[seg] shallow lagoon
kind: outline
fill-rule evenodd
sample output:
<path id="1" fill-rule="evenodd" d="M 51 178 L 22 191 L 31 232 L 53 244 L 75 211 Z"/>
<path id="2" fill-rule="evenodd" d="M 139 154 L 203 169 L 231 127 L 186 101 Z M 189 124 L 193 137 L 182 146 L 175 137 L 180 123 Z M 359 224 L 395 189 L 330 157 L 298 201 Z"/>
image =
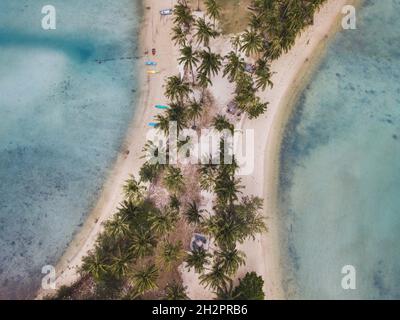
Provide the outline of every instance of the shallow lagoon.
<path id="1" fill-rule="evenodd" d="M 289 298 L 334 299 L 363 298 L 400 298 L 400 64 L 400 0 L 368 0 L 358 12 L 358 30 L 341 31 L 331 43 L 321 65 L 300 97 L 293 116 L 287 127 L 281 155 L 282 162 L 280 181 L 284 250 L 289 253 L 284 262 L 286 266 L 284 285 Z M 356 270 L 356 290 L 343 290 L 341 286 L 342 277 L 341 270 L 344 265 L 353 265 Z"/>
<path id="2" fill-rule="evenodd" d="M 34 0 L 1 0 L 0 5 L 0 298 L 28 298 L 37 289 L 42 276 L 41 269 L 44 265 L 56 263 L 75 233 L 85 220 L 96 200 L 106 177 L 119 151 L 134 111 L 133 105 L 137 83 L 135 69 L 137 34 L 141 13 L 140 2 L 135 0 L 121 0 L 116 2 L 104 0 L 71 0 L 67 1 L 57 0 L 51 1 L 57 11 L 57 29 L 49 31 L 41 30 L 41 3 Z M 97 60 L 108 60 L 101 64 Z"/>

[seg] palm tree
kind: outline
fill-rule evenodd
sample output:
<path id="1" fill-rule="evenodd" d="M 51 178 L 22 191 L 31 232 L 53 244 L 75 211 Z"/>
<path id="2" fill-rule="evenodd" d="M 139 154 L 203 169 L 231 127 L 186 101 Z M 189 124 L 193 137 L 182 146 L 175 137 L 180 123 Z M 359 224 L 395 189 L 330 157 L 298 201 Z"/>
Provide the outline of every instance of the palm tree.
<path id="1" fill-rule="evenodd" d="M 200 210 L 196 202 L 195 201 L 191 201 L 188 205 L 187 209 L 184 211 L 184 215 L 186 219 L 189 224 L 193 224 L 195 225 L 200 224 L 201 220 L 202 220 L 202 216 L 201 214 L 203 210 Z"/>
<path id="2" fill-rule="evenodd" d="M 200 0 L 197 0 L 197 11 L 201 11 L 200 8 Z"/>
<path id="3" fill-rule="evenodd" d="M 256 88 L 255 90 L 252 77 L 246 73 L 242 72 L 237 75 L 235 93 L 235 97 L 234 101 L 241 110 L 247 112 L 250 104 L 253 102 L 256 97 Z"/>
<path id="4" fill-rule="evenodd" d="M 238 193 L 241 193 L 240 189 L 244 187 L 240 185 L 240 178 L 235 178 L 237 177 L 224 175 L 217 177 L 214 190 L 217 196 L 217 202 L 224 205 L 229 204 L 231 205 L 234 201 L 238 200 Z"/>
<path id="5" fill-rule="evenodd" d="M 220 132 L 224 130 L 229 130 L 232 134 L 234 130 L 234 125 L 229 122 L 225 115 L 218 115 L 214 117 L 212 124 L 215 129 Z"/>
<path id="6" fill-rule="evenodd" d="M 230 82 L 232 82 L 236 80 L 239 74 L 244 72 L 245 71 L 245 67 L 246 65 L 244 59 L 237 55 L 235 52 L 231 51 L 225 58 L 228 60 L 224 67 L 223 74 L 224 78 L 227 74 Z"/>
<path id="7" fill-rule="evenodd" d="M 256 30 L 262 30 L 263 28 L 264 21 L 262 19 L 262 15 L 258 14 L 257 14 L 252 13 L 250 17 L 250 21 L 248 25 L 251 29 Z"/>
<path id="8" fill-rule="evenodd" d="M 230 39 L 230 42 L 235 51 L 236 55 L 237 54 L 239 49 L 240 49 L 241 45 L 241 37 L 239 34 L 234 36 Z"/>
<path id="9" fill-rule="evenodd" d="M 119 215 L 125 219 L 130 220 L 136 216 L 139 210 L 139 207 L 135 204 L 130 201 L 124 200 L 120 205 L 118 208 L 118 215 Z"/>
<path id="10" fill-rule="evenodd" d="M 165 236 L 174 228 L 177 218 L 176 220 L 176 215 L 172 212 L 168 210 L 167 209 L 164 213 L 160 212 L 153 213 L 149 218 L 149 221 L 151 225 L 151 230 L 155 232 L 156 234 Z"/>
<path id="11" fill-rule="evenodd" d="M 199 73 L 205 75 L 209 78 L 216 75 L 220 70 L 222 65 L 222 59 L 221 55 L 217 54 L 211 52 L 210 48 L 207 49 L 209 50 L 202 50 L 199 54 L 202 61 L 198 69 Z"/>
<path id="12" fill-rule="evenodd" d="M 253 55 L 257 55 L 262 52 L 263 48 L 263 40 L 259 33 L 255 30 L 247 30 L 242 34 L 241 45 L 240 50 L 244 52 L 247 56 Z"/>
<path id="13" fill-rule="evenodd" d="M 313 17 L 314 13 L 320 6 L 323 0 L 311 1 L 286 1 L 264 0 L 254 0 L 251 9 L 253 12 L 250 24 L 253 29 L 258 31 L 263 38 L 268 39 L 264 54 L 265 57 L 272 60 L 276 59 L 284 52 L 286 52 L 294 45 L 297 34 L 306 26 L 313 23 Z"/>
<path id="14" fill-rule="evenodd" d="M 200 186 L 202 190 L 208 191 L 212 191 L 215 185 L 216 174 L 217 169 L 217 165 L 213 164 L 211 160 L 212 159 L 210 159 L 208 164 L 204 164 L 200 167 L 199 171 L 200 175 Z"/>
<path id="15" fill-rule="evenodd" d="M 225 283 L 224 283 L 219 287 L 217 289 L 215 293 L 217 296 L 217 300 L 237 300 L 237 299 L 239 295 L 234 292 L 233 282 L 230 278 L 230 280 Z"/>
<path id="16" fill-rule="evenodd" d="M 146 187 L 140 184 L 140 182 L 136 181 L 135 177 L 132 175 L 130 175 L 130 179 L 126 180 L 125 184 L 123 187 L 124 194 L 127 200 L 131 201 L 136 204 L 141 203 L 144 199 L 144 192 L 146 191 Z"/>
<path id="17" fill-rule="evenodd" d="M 196 32 L 194 36 L 197 38 L 197 44 L 202 44 L 206 47 L 208 47 L 209 46 L 210 38 L 215 38 L 218 34 L 214 29 L 212 24 L 206 22 L 204 18 L 200 18 L 196 20 L 195 25 Z"/>
<path id="18" fill-rule="evenodd" d="M 178 60 L 180 64 L 183 64 L 185 72 L 191 71 L 193 82 L 195 81 L 193 69 L 195 66 L 196 68 L 199 61 L 199 60 L 197 56 L 197 52 L 193 50 L 192 46 L 188 45 L 180 49 L 181 56 Z"/>
<path id="19" fill-rule="evenodd" d="M 207 85 L 211 85 L 212 83 L 210 79 L 206 73 L 204 72 L 199 72 L 197 76 L 198 85 L 203 89 L 203 93 L 204 95 L 204 90 L 209 86 Z"/>
<path id="20" fill-rule="evenodd" d="M 212 268 L 210 272 L 205 274 L 200 275 L 199 280 L 200 278 L 200 284 L 204 285 L 206 289 L 207 288 L 209 287 L 214 290 L 222 286 L 226 282 L 230 280 L 228 276 L 225 273 L 223 269 L 219 264 L 215 264 Z"/>
<path id="21" fill-rule="evenodd" d="M 181 203 L 179 199 L 176 194 L 174 194 L 169 196 L 169 206 L 171 209 L 172 210 L 177 212 L 178 214 L 180 209 Z"/>
<path id="22" fill-rule="evenodd" d="M 187 162 L 191 156 L 191 154 L 194 154 L 195 150 L 194 151 L 195 145 L 191 136 L 187 135 L 181 139 L 177 142 L 177 146 L 178 154 L 182 157 L 182 163 L 187 163 Z"/>
<path id="23" fill-rule="evenodd" d="M 139 270 L 135 271 L 132 276 L 132 281 L 138 294 L 142 294 L 146 292 L 157 288 L 157 286 L 156 282 L 158 278 L 158 270 L 154 264 Z"/>
<path id="24" fill-rule="evenodd" d="M 132 256 L 128 253 L 122 252 L 121 248 L 119 246 L 117 249 L 117 254 L 112 257 L 111 260 L 111 264 L 110 268 L 113 274 L 114 275 L 115 275 L 117 279 L 120 279 L 126 275 L 129 269 L 129 265 L 132 259 Z"/>
<path id="25" fill-rule="evenodd" d="M 203 109 L 202 105 L 195 100 L 191 100 L 188 106 L 187 113 L 188 119 L 193 120 L 193 125 L 194 127 L 196 125 L 195 120 L 201 117 L 203 110 Z"/>
<path id="26" fill-rule="evenodd" d="M 105 263 L 105 258 L 103 254 L 102 253 L 100 248 L 96 248 L 94 252 L 91 252 L 86 256 L 82 259 L 83 263 L 80 270 L 83 274 L 88 274 L 92 276 L 96 281 L 99 281 L 107 272 L 107 266 Z"/>
<path id="27" fill-rule="evenodd" d="M 132 236 L 131 243 L 129 250 L 133 255 L 135 257 L 142 258 L 148 256 L 152 254 L 157 242 L 156 241 L 151 231 L 147 230 L 143 230 L 141 229 L 136 231 L 135 231 Z"/>
<path id="28" fill-rule="evenodd" d="M 156 122 L 155 128 L 156 128 L 166 136 L 168 135 L 169 131 L 169 127 L 170 125 L 168 116 L 161 114 L 159 114 L 155 116 L 155 124 Z M 144 181 L 143 179 L 142 181 Z"/>
<path id="29" fill-rule="evenodd" d="M 255 82 L 256 86 L 255 86 L 257 90 L 261 88 L 264 91 L 266 88 L 268 86 L 272 88 L 273 84 L 271 80 L 272 73 L 270 70 L 270 66 L 266 60 L 264 59 L 259 59 L 257 62 L 256 72 L 255 70 L 256 81 Z"/>
<path id="30" fill-rule="evenodd" d="M 282 42 L 280 38 L 280 37 L 275 36 L 270 38 L 268 42 L 268 49 L 264 54 L 264 58 L 266 59 L 273 60 L 278 59 L 281 55 L 283 50 L 282 46 Z"/>
<path id="31" fill-rule="evenodd" d="M 255 25 L 260 31 L 271 36 L 276 33 L 280 26 L 282 21 L 279 18 L 280 12 L 280 8 L 278 8 L 281 4 L 274 0 L 254 0 L 252 5 L 252 9 L 253 13 L 251 19 L 251 25 Z"/>
<path id="32" fill-rule="evenodd" d="M 159 155 L 160 151 L 164 152 L 165 152 L 165 148 L 161 147 L 161 151 L 160 148 L 160 147 L 155 144 L 152 140 L 147 140 L 143 148 L 142 147 L 142 152 L 145 154 L 140 157 L 141 158 L 143 158 L 148 159 L 153 157 L 157 157 Z"/>
<path id="33" fill-rule="evenodd" d="M 170 165 L 168 168 L 164 177 L 164 183 L 167 189 L 173 192 L 178 192 L 182 190 L 184 186 L 184 180 L 183 176 L 179 167 L 175 167 Z"/>
<path id="34" fill-rule="evenodd" d="M 186 287 L 185 287 L 180 283 L 175 282 L 177 281 L 172 281 L 174 282 L 168 284 L 165 289 L 165 299 L 168 300 L 189 300 L 189 298 L 186 293 Z"/>
<path id="35" fill-rule="evenodd" d="M 108 221 L 104 224 L 106 234 L 114 239 L 118 240 L 129 235 L 130 233 L 130 226 L 127 217 L 120 214 L 117 214 L 114 218 Z"/>
<path id="36" fill-rule="evenodd" d="M 238 204 L 228 206 L 225 204 L 217 205 L 215 208 L 216 214 L 204 220 L 202 224 L 203 230 L 214 238 L 217 245 L 221 248 L 228 248 L 235 245 L 236 242 L 243 243 L 247 238 L 252 237 L 254 240 L 255 234 L 265 232 L 267 229 L 263 218 L 261 214 L 262 204 L 262 199 L 255 197 L 243 197 L 240 203 Z"/>
<path id="37" fill-rule="evenodd" d="M 268 102 L 264 103 L 260 102 L 260 101 L 259 97 L 256 97 L 249 105 L 246 111 L 249 117 L 249 119 L 257 118 L 257 117 L 266 112 L 268 106 Z"/>
<path id="38" fill-rule="evenodd" d="M 205 232 L 213 237 L 219 247 L 228 247 L 235 244 L 237 240 L 241 240 L 243 235 L 241 230 L 245 227 L 240 225 L 240 223 L 244 223 L 228 210 L 221 210 L 215 215 L 210 217 L 204 221 L 202 227 Z"/>
<path id="39" fill-rule="evenodd" d="M 192 22 L 193 24 L 194 18 L 189 7 L 185 1 L 180 1 L 174 8 L 174 23 L 178 25 L 182 25 L 187 29 L 185 30 L 189 32 Z"/>
<path id="40" fill-rule="evenodd" d="M 235 207 L 236 217 L 240 224 L 238 242 L 243 242 L 246 238 L 251 237 L 255 240 L 255 234 L 260 233 L 267 231 L 267 228 L 265 223 L 264 218 L 261 213 L 263 205 L 263 200 L 257 197 L 243 197 L 240 204 Z"/>
<path id="41" fill-rule="evenodd" d="M 216 252 L 216 260 L 217 262 L 222 268 L 227 275 L 232 276 L 234 275 L 240 266 L 245 264 L 245 254 L 241 251 L 237 250 L 236 247 L 233 246 L 229 248 L 223 248 L 223 249 Z"/>
<path id="42" fill-rule="evenodd" d="M 157 165 L 161 167 L 165 164 L 167 163 L 168 154 L 168 150 L 165 142 L 165 146 L 164 144 L 157 143 L 157 146 L 152 140 L 148 140 L 142 149 L 143 155 L 139 158 L 144 159 L 146 159 L 148 163 Z M 140 180 L 140 182 L 142 181 L 144 180 Z"/>
<path id="43" fill-rule="evenodd" d="M 172 243 L 168 241 L 164 241 L 166 242 L 162 243 L 160 252 L 158 256 L 160 265 L 163 265 L 167 270 L 171 270 L 171 269 L 175 263 L 179 262 L 179 261 L 183 256 L 182 242 L 180 241 L 179 241 L 175 244 Z"/>
<path id="44" fill-rule="evenodd" d="M 161 171 L 163 167 L 159 164 L 157 163 L 153 164 L 147 161 L 142 165 L 140 169 L 139 174 L 141 181 L 146 182 L 151 182 L 155 181 Z"/>
<path id="45" fill-rule="evenodd" d="M 167 78 L 165 88 L 165 96 L 173 101 L 179 102 L 181 103 L 186 97 L 187 99 L 189 95 L 192 91 L 189 84 L 185 81 L 178 75 L 179 76 L 172 76 Z"/>
<path id="46" fill-rule="evenodd" d="M 166 110 L 166 114 L 168 119 L 168 122 L 174 122 L 176 125 L 177 134 L 185 128 L 187 124 L 187 111 L 185 107 L 180 103 L 176 104 L 171 102 L 170 107 L 170 108 Z"/>
<path id="47" fill-rule="evenodd" d="M 159 114 L 155 116 L 155 124 L 156 122 L 155 128 L 162 132 L 166 136 L 168 136 L 170 130 L 172 125 L 176 125 L 177 134 L 186 127 L 187 119 L 187 111 L 181 103 L 171 103 L 169 108 L 166 110 L 165 114 Z M 168 157 L 168 149 L 166 152 Z"/>
<path id="48" fill-rule="evenodd" d="M 210 262 L 211 254 L 207 252 L 202 248 L 192 250 L 187 256 L 186 259 L 186 267 L 190 272 L 191 268 L 195 268 L 194 269 L 196 273 L 201 273 L 205 270 L 206 264 L 207 266 Z"/>
<path id="49" fill-rule="evenodd" d="M 226 171 L 226 174 L 229 176 L 233 176 L 237 173 L 236 172 L 240 167 L 237 162 L 234 156 L 232 156 L 232 161 L 229 163 L 225 163 L 223 166 L 224 171 Z"/>
<path id="50" fill-rule="evenodd" d="M 186 45 L 187 39 L 187 32 L 184 31 L 181 26 L 177 25 L 172 28 L 172 40 L 173 40 L 175 45 L 183 46 Z"/>
<path id="51" fill-rule="evenodd" d="M 214 26 L 215 24 L 216 19 L 219 19 L 221 15 L 221 6 L 214 0 L 205 0 L 205 4 L 207 13 L 210 18 L 214 20 Z"/>

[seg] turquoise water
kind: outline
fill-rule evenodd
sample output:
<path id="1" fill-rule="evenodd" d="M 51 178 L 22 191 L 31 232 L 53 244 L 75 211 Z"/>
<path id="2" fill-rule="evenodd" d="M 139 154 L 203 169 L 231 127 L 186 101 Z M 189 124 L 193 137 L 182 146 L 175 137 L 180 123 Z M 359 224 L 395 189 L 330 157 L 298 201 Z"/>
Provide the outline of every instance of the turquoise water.
<path id="1" fill-rule="evenodd" d="M 28 298 L 37 289 L 42 275 L 41 270 L 44 265 L 55 264 L 76 232 L 85 220 L 95 202 L 107 174 L 111 168 L 123 141 L 124 136 L 134 111 L 133 104 L 137 84 L 136 77 L 137 34 L 141 7 L 139 0 L 121 0 L 117 1 L 99 0 L 54 0 L 50 2 L 57 10 L 57 30 L 45 31 L 41 29 L 41 7 L 47 3 L 35 0 L 1 0 L 0 5 L 0 298 Z"/>
<path id="2" fill-rule="evenodd" d="M 389 299 L 400 298 L 400 85 L 400 0 L 369 0 L 358 12 L 358 29 L 340 32 L 331 43 L 322 64 L 301 96 L 294 115 L 287 127 L 281 155 L 281 202 L 283 218 L 284 243 L 289 254 L 284 285 L 289 298 L 325 299 Z M 346 265 L 353 265 L 356 271 L 356 290 L 344 290 L 341 286 L 341 268 Z"/>

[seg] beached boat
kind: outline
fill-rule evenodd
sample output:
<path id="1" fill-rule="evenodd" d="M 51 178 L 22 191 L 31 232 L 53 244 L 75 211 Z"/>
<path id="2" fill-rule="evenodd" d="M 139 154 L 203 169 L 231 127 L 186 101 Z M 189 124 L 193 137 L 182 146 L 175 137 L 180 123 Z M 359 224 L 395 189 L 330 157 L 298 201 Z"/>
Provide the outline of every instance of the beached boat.
<path id="1" fill-rule="evenodd" d="M 165 15 L 172 15 L 173 11 L 172 9 L 164 9 L 160 11 L 160 14 L 164 16 Z"/>

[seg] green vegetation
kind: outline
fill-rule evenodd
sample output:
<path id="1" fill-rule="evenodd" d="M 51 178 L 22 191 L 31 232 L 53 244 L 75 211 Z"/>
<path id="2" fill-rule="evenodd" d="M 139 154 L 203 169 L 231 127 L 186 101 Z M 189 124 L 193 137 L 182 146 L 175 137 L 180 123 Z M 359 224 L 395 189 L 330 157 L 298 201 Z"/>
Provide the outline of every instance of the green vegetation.
<path id="1" fill-rule="evenodd" d="M 202 214 L 203 210 L 200 210 L 196 202 L 194 201 L 193 201 L 188 204 L 188 208 L 183 213 L 186 219 L 189 224 L 198 225 L 201 223 L 202 219 Z"/>
<path id="2" fill-rule="evenodd" d="M 184 178 L 181 172 L 181 169 L 177 167 L 170 166 L 169 165 L 166 173 L 164 177 L 164 182 L 167 189 L 172 192 L 178 192 L 182 190 L 184 186 Z"/>
<path id="3" fill-rule="evenodd" d="M 234 288 L 233 283 L 231 280 L 218 287 L 215 293 L 216 293 L 217 299 L 222 300 L 264 300 L 265 296 L 263 290 L 263 286 L 264 282 L 261 276 L 259 276 L 254 272 L 247 272 L 244 278 L 239 280 L 239 284 Z"/>
<path id="4" fill-rule="evenodd" d="M 192 90 L 191 91 L 190 85 L 186 82 L 179 76 L 172 76 L 167 79 L 165 87 L 166 87 L 165 94 L 167 98 L 171 99 L 172 102 L 182 103 L 188 97 Z"/>
<path id="5" fill-rule="evenodd" d="M 211 257 L 212 257 L 210 253 L 206 252 L 204 249 L 200 248 L 201 249 L 195 249 L 191 251 L 188 255 L 186 259 L 186 266 L 189 271 L 193 268 L 194 268 L 195 272 L 198 273 L 203 273 L 206 267 L 210 262 Z"/>
<path id="6" fill-rule="evenodd" d="M 245 28 L 248 22 L 248 15 L 247 8 L 251 1 L 252 0 L 215 0 L 214 2 L 219 8 L 219 15 L 215 17 L 215 20 L 219 20 L 219 24 L 223 34 L 226 34 L 242 32 Z M 208 14 L 213 22 L 214 20 L 212 13 L 207 10 L 207 3 L 211 1 L 195 0 L 190 0 L 192 5 L 197 11 L 198 4 L 196 3 L 200 2 L 200 9 L 208 11 Z"/>
<path id="7" fill-rule="evenodd" d="M 195 82 L 194 73 L 193 71 L 195 67 L 197 67 L 199 61 L 197 52 L 193 50 L 193 47 L 189 45 L 184 45 L 180 50 L 181 56 L 178 61 L 181 64 L 183 64 L 185 72 L 190 72 L 192 76 L 192 83 L 194 83 Z"/>
<path id="8" fill-rule="evenodd" d="M 225 115 L 216 115 L 218 116 L 214 117 L 212 124 L 215 129 L 220 132 L 224 130 L 229 130 L 232 134 L 234 130 L 234 125 L 229 122 Z"/>
<path id="9" fill-rule="evenodd" d="M 206 10 L 208 17 L 214 21 L 214 26 L 217 19 L 219 20 L 221 16 L 221 7 L 217 0 L 204 0 L 204 5 L 205 3 Z"/>
<path id="10" fill-rule="evenodd" d="M 158 270 L 154 264 L 149 266 L 148 266 L 134 272 L 132 276 L 132 280 L 134 287 L 138 294 L 139 296 L 147 291 L 157 288 L 156 279 L 157 281 L 158 274 Z"/>
<path id="11" fill-rule="evenodd" d="M 135 180 L 134 176 L 132 174 L 130 179 L 126 181 L 126 183 L 123 187 L 124 195 L 125 193 L 125 198 L 133 203 L 140 203 L 144 200 L 144 196 L 146 191 L 146 187 L 145 187 Z"/>
<path id="12" fill-rule="evenodd" d="M 174 265 L 174 264 L 178 264 L 182 262 L 181 259 L 184 255 L 184 254 L 181 241 L 175 244 L 168 241 L 164 241 L 166 242 L 162 243 L 160 252 L 158 256 L 160 265 L 165 267 L 166 270 L 170 270 Z"/>
<path id="13" fill-rule="evenodd" d="M 258 276 L 255 272 L 251 272 L 246 274 L 244 278 L 239 280 L 239 285 L 234 289 L 233 294 L 234 297 L 239 300 L 264 300 L 265 296 L 263 290 L 263 286 L 264 282 L 261 276 Z"/>
<path id="14" fill-rule="evenodd" d="M 195 24 L 196 34 L 195 32 L 195 37 L 197 40 L 197 44 L 201 44 L 208 48 L 209 44 L 211 38 L 215 38 L 218 34 L 215 30 L 215 26 L 213 24 L 209 23 L 203 18 L 200 18 L 196 20 Z"/>
<path id="15" fill-rule="evenodd" d="M 186 288 L 181 284 L 176 282 L 172 282 L 166 286 L 165 293 L 165 299 L 168 300 L 189 300 L 189 299 L 186 293 Z"/>
<path id="16" fill-rule="evenodd" d="M 174 230 L 179 219 L 179 202 L 177 198 L 172 196 L 169 204 L 161 209 L 156 207 L 154 203 L 143 195 L 143 184 L 130 177 L 123 189 L 129 199 L 122 202 L 117 212 L 112 219 L 104 223 L 104 231 L 98 239 L 95 249 L 83 258 L 83 263 L 80 270 L 83 279 L 72 287 L 61 287 L 55 299 L 71 299 L 75 298 L 94 299 L 132 299 L 143 298 L 146 294 L 157 291 L 160 271 L 167 271 L 181 261 L 183 257 L 182 242 L 168 240 L 169 235 Z"/>

